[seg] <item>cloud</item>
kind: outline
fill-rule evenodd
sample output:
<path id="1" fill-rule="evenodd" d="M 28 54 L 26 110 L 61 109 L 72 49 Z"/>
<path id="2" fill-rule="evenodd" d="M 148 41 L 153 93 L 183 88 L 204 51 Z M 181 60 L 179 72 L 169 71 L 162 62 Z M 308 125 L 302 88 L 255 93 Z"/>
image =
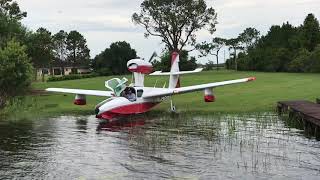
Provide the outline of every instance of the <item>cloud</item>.
<path id="1" fill-rule="evenodd" d="M 17 0 L 22 9 L 28 12 L 28 17 L 22 22 L 35 31 L 38 27 L 45 27 L 54 33 L 62 29 L 68 31 L 76 29 L 85 35 L 88 41 L 92 57 L 103 50 L 115 41 L 125 40 L 131 43 L 133 47 L 137 50 L 139 55 L 147 58 L 156 49 L 159 53 L 164 46 L 159 38 L 153 38 L 145 39 L 143 35 L 145 30 L 142 27 L 136 26 L 131 22 L 131 15 L 135 12 L 140 12 L 140 5 L 143 0 L 48 0 Z M 320 5 L 319 0 L 270 0 L 266 1 L 258 0 L 207 0 L 207 5 L 215 8 L 218 14 L 218 20 L 217 31 L 212 35 L 204 30 L 198 32 L 198 41 L 210 40 L 213 37 L 223 37 L 228 38 L 235 37 L 247 27 L 255 27 L 263 33 L 267 32 L 271 25 L 278 24 L 288 21 L 295 25 L 301 24 L 308 13 L 313 13 L 320 19 Z M 191 53 L 196 56 L 196 53 Z M 207 60 L 200 60 L 204 62 Z"/>

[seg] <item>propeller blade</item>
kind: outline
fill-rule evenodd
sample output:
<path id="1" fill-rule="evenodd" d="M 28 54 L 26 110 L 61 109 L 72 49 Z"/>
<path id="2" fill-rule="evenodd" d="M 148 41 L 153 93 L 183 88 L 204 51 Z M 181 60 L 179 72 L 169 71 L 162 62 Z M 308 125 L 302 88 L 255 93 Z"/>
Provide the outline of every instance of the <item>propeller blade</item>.
<path id="1" fill-rule="evenodd" d="M 149 59 L 148 62 L 151 62 L 153 58 L 157 56 L 157 52 L 156 54 L 155 50 Z"/>

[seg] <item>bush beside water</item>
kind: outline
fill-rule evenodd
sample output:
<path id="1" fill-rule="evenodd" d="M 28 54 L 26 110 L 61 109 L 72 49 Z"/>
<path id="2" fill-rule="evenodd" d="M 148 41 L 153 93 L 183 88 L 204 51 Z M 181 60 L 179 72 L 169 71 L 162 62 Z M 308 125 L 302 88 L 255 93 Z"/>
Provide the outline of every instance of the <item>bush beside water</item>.
<path id="1" fill-rule="evenodd" d="M 71 75 L 61 76 L 55 77 L 55 76 L 48 78 L 48 80 L 46 81 L 51 82 L 62 81 L 69 80 L 73 80 L 80 79 L 91 78 L 99 76 L 96 74 L 89 74 L 81 75 L 77 74 L 73 74 Z"/>

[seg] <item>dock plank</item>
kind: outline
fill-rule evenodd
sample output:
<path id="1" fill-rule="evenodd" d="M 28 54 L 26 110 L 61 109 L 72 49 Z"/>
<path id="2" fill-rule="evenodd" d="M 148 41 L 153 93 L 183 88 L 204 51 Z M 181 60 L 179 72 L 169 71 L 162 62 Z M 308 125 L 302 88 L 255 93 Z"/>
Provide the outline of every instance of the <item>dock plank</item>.
<path id="1" fill-rule="evenodd" d="M 305 120 L 309 121 L 317 125 L 318 126 L 320 126 L 320 104 L 318 104 L 308 101 L 303 100 L 299 100 L 297 101 L 282 101 L 278 102 L 278 105 L 286 107 L 288 109 L 290 109 L 302 114 L 307 118 Z"/>

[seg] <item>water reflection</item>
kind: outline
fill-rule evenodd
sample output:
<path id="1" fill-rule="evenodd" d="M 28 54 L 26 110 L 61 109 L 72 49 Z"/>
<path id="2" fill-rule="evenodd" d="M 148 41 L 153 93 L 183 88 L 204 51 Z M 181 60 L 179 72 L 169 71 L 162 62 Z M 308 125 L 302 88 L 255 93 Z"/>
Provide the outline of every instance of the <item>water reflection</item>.
<path id="1" fill-rule="evenodd" d="M 305 137 L 310 138 L 315 138 L 318 140 L 320 140 L 320 134 L 319 127 L 312 123 L 304 120 L 299 116 L 293 116 L 295 115 L 290 116 L 286 115 L 283 115 L 279 117 L 281 118 L 281 119 L 284 123 L 286 127 L 295 129 L 299 129 L 302 135 L 303 134 Z"/>
<path id="2" fill-rule="evenodd" d="M 160 117 L 151 115 L 137 116 L 109 123 L 96 120 L 93 116 L 67 117 L 29 121 L 10 122 L 0 121 L 0 179 L 130 179 L 266 179 L 317 179 L 320 174 L 320 143 L 314 139 L 303 136 L 303 131 L 286 126 L 285 122 L 272 114 L 259 114 L 242 116 L 214 115 L 202 116 L 180 115 L 172 116 L 165 114 Z"/>
<path id="3" fill-rule="evenodd" d="M 87 122 L 88 124 L 87 120 L 88 121 L 86 117 L 78 117 L 77 119 L 76 117 L 76 120 L 77 130 L 78 128 L 79 132 L 86 133 L 87 129 Z"/>
<path id="4" fill-rule="evenodd" d="M 107 131 L 118 132 L 125 129 L 132 129 L 136 127 L 145 125 L 146 118 L 145 117 L 141 117 L 137 116 L 139 117 L 133 117 L 117 119 L 117 120 L 109 122 L 110 121 L 101 120 L 100 119 L 99 124 L 97 127 L 97 131 Z"/>

